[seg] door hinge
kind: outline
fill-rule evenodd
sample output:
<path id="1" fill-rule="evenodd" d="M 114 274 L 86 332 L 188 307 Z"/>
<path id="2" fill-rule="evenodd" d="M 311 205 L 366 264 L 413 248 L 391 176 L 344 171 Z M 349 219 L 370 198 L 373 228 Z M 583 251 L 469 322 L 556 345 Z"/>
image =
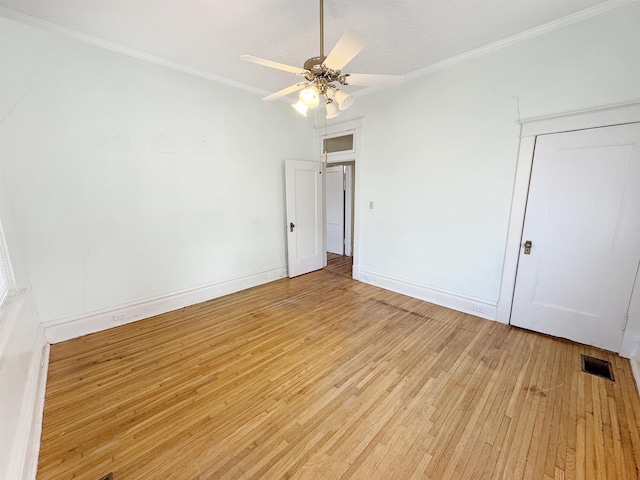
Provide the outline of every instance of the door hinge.
<path id="1" fill-rule="evenodd" d="M 625 320 L 623 325 L 622 328 L 623 331 L 627 331 L 626 330 L 629 320 L 629 316 L 627 313 L 625 316 Z"/>

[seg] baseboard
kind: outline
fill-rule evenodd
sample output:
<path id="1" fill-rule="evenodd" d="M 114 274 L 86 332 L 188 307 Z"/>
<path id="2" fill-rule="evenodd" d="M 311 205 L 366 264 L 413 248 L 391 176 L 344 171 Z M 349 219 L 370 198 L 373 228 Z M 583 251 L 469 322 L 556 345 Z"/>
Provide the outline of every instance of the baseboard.
<path id="1" fill-rule="evenodd" d="M 640 349 L 640 335 L 633 333 L 628 329 L 624 332 L 620 348 L 618 353 L 622 357 L 626 358 L 631 359 L 635 358 L 638 354 Z"/>
<path id="2" fill-rule="evenodd" d="M 497 302 L 493 302 L 423 285 L 360 268 L 357 274 L 359 280 L 366 283 L 399 293 L 432 303 L 458 311 L 491 320 L 496 320 L 497 312 Z"/>
<path id="3" fill-rule="evenodd" d="M 512 306 L 512 302 L 502 302 L 498 301 L 497 307 L 497 311 L 496 320 L 501 323 L 508 324 L 510 323 L 510 319 Z"/>
<path id="4" fill-rule="evenodd" d="M 12 449 L 11 462 L 8 471 L 8 478 L 26 480 L 36 479 L 38 457 L 39 453 L 41 436 L 49 357 L 49 345 L 46 341 L 44 331 L 41 326 L 38 333 L 33 357 L 30 364 L 28 380 L 25 390 L 23 404 L 18 422 L 17 436 L 14 440 Z"/>
<path id="5" fill-rule="evenodd" d="M 156 297 L 143 299 L 84 314 L 47 321 L 43 322 L 47 340 L 53 344 L 140 320 L 146 318 L 182 308 L 276 280 L 286 276 L 286 266 L 262 271 L 246 275 L 230 278 L 217 282 Z"/>
<path id="6" fill-rule="evenodd" d="M 638 393 L 640 396 L 640 360 L 632 359 L 630 359 L 631 366 L 633 375 Z"/>
<path id="7" fill-rule="evenodd" d="M 354 264 L 352 266 L 352 278 L 355 280 L 360 280 L 360 269 L 358 265 L 357 265 L 354 260 Z"/>

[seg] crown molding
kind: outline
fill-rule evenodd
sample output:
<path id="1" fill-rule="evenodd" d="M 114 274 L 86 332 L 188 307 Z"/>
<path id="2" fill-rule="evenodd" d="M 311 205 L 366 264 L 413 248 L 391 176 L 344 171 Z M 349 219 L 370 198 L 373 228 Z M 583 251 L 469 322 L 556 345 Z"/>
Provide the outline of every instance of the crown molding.
<path id="1" fill-rule="evenodd" d="M 0 16 L 12 20 L 38 28 L 47 31 L 60 34 L 66 37 L 70 38 L 95 46 L 172 69 L 191 75 L 210 80 L 264 96 L 268 95 L 273 92 L 262 89 L 196 68 L 139 51 L 125 46 L 83 33 L 4 7 L 0 6 Z"/>
<path id="2" fill-rule="evenodd" d="M 55 33 L 116 52 L 189 74 L 241 89 L 264 96 L 271 94 L 272 92 L 192 67 L 149 54 L 64 27 L 5 7 L 0 6 L 0 16 Z M 416 70 L 404 75 L 405 81 L 427 75 L 433 72 L 501 49 L 512 45 L 562 28 L 588 19 L 618 8 L 639 2 L 640 0 L 609 0 L 609 1 L 500 40 Z M 362 96 L 382 90 L 385 87 L 369 87 L 353 92 L 357 96 Z"/>
<path id="3" fill-rule="evenodd" d="M 521 126 L 521 137 L 526 137 L 571 131 L 640 122 L 640 101 L 608 106 L 539 117 L 519 120 Z"/>
<path id="4" fill-rule="evenodd" d="M 525 31 L 506 38 L 430 65 L 408 73 L 404 75 L 405 81 L 424 76 L 438 70 L 505 48 L 512 45 L 565 27 L 588 19 L 618 8 L 638 2 L 640 0 L 609 0 L 609 1 Z M 378 91 L 383 87 L 370 87 L 357 92 L 357 95 L 364 95 Z"/>

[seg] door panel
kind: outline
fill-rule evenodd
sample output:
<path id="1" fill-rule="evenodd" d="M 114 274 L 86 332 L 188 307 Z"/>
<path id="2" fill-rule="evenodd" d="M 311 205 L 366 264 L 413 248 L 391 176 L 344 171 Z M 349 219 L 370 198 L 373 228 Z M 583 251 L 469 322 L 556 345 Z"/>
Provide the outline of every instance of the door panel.
<path id="1" fill-rule="evenodd" d="M 344 170 L 343 166 L 326 167 L 326 225 L 327 251 L 332 253 L 344 255 L 344 205 Z"/>
<path id="2" fill-rule="evenodd" d="M 627 310 L 640 257 L 640 125 L 636 124 L 541 136 L 537 138 L 522 241 L 532 241 L 530 255 L 521 250 L 518 268 L 511 321 L 514 325 L 615 351 L 619 350 Z"/>
<path id="3" fill-rule="evenodd" d="M 322 172 L 320 163 L 294 160 L 285 160 L 285 179 L 287 222 L 287 245 L 289 277 L 293 277 L 322 268 L 324 263 L 323 212 Z"/>

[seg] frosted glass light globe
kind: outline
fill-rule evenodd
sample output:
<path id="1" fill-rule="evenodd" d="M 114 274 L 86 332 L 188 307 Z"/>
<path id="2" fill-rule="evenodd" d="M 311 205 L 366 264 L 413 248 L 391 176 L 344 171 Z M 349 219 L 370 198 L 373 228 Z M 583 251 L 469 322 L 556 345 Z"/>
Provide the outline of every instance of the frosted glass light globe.
<path id="1" fill-rule="evenodd" d="M 317 107 L 319 103 L 319 96 L 318 91 L 316 87 L 311 86 L 304 89 L 300 92 L 299 97 L 300 101 L 308 107 L 313 108 Z"/>

